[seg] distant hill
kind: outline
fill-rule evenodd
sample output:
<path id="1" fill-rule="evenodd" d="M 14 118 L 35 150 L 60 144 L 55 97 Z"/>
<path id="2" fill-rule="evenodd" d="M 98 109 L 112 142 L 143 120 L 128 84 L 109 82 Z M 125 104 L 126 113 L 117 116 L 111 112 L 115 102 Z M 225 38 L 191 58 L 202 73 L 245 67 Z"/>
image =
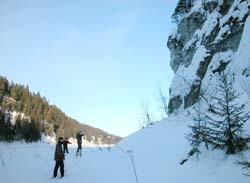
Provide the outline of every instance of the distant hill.
<path id="1" fill-rule="evenodd" d="M 121 138 L 117 136 L 109 134 L 101 129 L 95 128 L 85 124 L 80 123 L 76 120 L 68 116 L 55 105 L 50 105 L 47 99 L 41 96 L 39 92 L 35 93 L 30 91 L 28 86 L 25 86 L 11 82 L 11 83 L 4 77 L 0 76 L 0 102 L 1 106 L 0 111 L 0 140 L 15 140 L 24 139 L 27 141 L 36 141 L 40 139 L 42 133 L 48 135 L 52 135 L 55 131 L 58 138 L 59 136 L 70 137 L 75 137 L 77 132 L 80 130 L 86 135 L 86 140 L 93 143 L 100 143 L 105 144 L 118 142 Z"/>

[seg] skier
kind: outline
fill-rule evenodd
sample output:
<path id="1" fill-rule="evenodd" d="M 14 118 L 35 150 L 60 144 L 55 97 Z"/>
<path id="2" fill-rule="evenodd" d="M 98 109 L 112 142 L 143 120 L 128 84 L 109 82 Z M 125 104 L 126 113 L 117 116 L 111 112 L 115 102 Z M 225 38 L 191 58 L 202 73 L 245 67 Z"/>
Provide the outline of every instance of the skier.
<path id="1" fill-rule="evenodd" d="M 66 137 L 63 142 L 63 149 L 64 147 L 63 151 L 65 154 L 65 152 L 69 153 L 68 150 L 68 144 L 71 144 L 71 141 L 70 143 L 68 137 Z"/>
<path id="2" fill-rule="evenodd" d="M 61 177 L 64 177 L 64 161 L 63 163 L 64 158 L 64 154 L 62 149 L 62 145 L 64 141 L 63 137 L 59 137 L 58 142 L 56 146 L 54 157 L 54 159 L 56 162 L 54 169 L 54 174 L 53 172 L 54 179 L 57 175 L 58 170 L 59 166 L 60 168 Z"/>
<path id="3" fill-rule="evenodd" d="M 81 133 L 83 132 L 79 131 L 76 136 L 77 140 L 78 147 L 76 152 L 76 156 L 78 156 L 78 153 L 81 158 L 82 153 L 81 155 L 82 147 L 82 136 L 83 136 L 85 135 Z"/>

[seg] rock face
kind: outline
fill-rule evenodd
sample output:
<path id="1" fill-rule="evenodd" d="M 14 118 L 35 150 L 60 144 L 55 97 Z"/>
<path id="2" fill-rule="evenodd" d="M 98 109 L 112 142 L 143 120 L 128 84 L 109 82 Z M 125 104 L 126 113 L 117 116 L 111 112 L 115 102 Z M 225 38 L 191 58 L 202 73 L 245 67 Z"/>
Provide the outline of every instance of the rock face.
<path id="1" fill-rule="evenodd" d="M 241 39 L 245 23 L 250 11 L 250 0 L 179 0 L 179 1 L 172 17 L 177 24 L 177 27 L 170 34 L 168 40 L 167 45 L 171 52 L 171 60 L 170 64 L 175 74 L 170 88 L 169 113 L 177 112 L 193 105 L 198 99 L 203 89 L 208 86 L 209 77 L 213 77 L 213 74 L 219 73 L 226 69 L 233 60 L 237 52 Z"/>

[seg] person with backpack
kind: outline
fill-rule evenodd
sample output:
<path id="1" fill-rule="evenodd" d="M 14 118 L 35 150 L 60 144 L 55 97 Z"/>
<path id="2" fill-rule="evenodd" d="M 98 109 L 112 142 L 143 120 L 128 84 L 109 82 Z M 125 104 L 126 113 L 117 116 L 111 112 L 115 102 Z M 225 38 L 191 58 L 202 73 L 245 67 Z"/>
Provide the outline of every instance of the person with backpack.
<path id="1" fill-rule="evenodd" d="M 56 162 L 54 169 L 53 175 L 55 179 L 55 177 L 57 177 L 58 168 L 60 167 L 61 178 L 62 177 L 64 177 L 64 154 L 62 149 L 62 145 L 64 141 L 63 137 L 59 137 L 58 142 L 57 141 L 54 157 L 54 159 Z"/>
<path id="2" fill-rule="evenodd" d="M 71 144 L 71 141 L 70 143 L 68 137 L 66 137 L 65 139 L 64 137 L 63 145 L 63 149 L 64 147 L 63 152 L 66 153 L 64 152 L 69 153 L 68 150 L 68 144 Z"/>
<path id="3" fill-rule="evenodd" d="M 83 132 L 79 131 L 76 136 L 78 147 L 76 152 L 76 156 L 80 155 L 79 156 L 81 157 L 82 153 L 82 137 L 85 135 L 81 133 Z"/>

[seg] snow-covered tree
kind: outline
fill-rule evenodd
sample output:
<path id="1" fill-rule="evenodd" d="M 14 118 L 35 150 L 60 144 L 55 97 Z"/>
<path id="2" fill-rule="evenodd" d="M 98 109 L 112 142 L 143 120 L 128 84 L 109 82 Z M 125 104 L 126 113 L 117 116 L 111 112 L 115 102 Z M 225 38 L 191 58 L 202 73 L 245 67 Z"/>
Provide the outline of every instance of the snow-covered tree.
<path id="1" fill-rule="evenodd" d="M 233 82 L 231 76 L 230 78 L 228 74 L 222 73 L 217 77 L 218 81 L 214 88 L 215 92 L 216 90 L 216 95 L 212 96 L 212 105 L 208 106 L 208 111 L 200 114 L 195 121 L 194 125 L 191 126 L 191 132 L 189 135 L 189 139 L 191 139 L 191 144 L 196 145 L 200 141 L 215 149 L 225 149 L 227 154 L 234 154 L 242 150 L 246 147 L 247 139 L 243 137 L 243 127 L 245 123 L 250 117 L 250 113 L 245 111 L 245 104 L 241 104 L 237 103 L 237 99 L 241 96 L 237 92 L 233 87 Z"/>
<path id="2" fill-rule="evenodd" d="M 197 105 L 194 110 L 195 110 L 195 114 L 193 115 L 193 119 L 194 123 L 188 127 L 191 129 L 191 132 L 188 133 L 186 137 L 189 141 L 192 146 L 196 148 L 199 147 L 202 142 L 205 143 L 205 144 L 208 150 L 208 144 L 206 138 L 208 135 L 205 133 L 207 132 L 206 127 L 206 121 L 204 120 L 204 116 L 201 110 L 201 106 L 199 101 L 197 104 Z"/>

